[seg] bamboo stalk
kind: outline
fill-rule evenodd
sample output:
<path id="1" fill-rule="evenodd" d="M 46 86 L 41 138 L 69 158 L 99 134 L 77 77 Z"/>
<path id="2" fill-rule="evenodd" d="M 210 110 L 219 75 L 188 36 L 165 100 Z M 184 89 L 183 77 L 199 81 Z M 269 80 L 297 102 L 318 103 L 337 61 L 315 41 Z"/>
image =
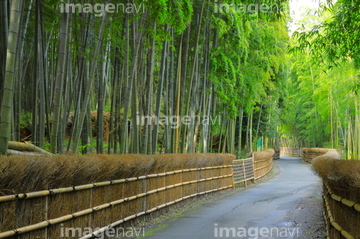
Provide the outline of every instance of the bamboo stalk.
<path id="1" fill-rule="evenodd" d="M 23 151 L 28 151 L 35 152 L 47 155 L 53 155 L 47 151 L 40 148 L 30 143 L 26 142 L 22 142 L 8 141 L 8 149 L 12 150 Z"/>
<path id="2" fill-rule="evenodd" d="M 45 154 L 38 153 L 34 152 L 26 151 L 21 151 L 9 149 L 8 148 L 6 154 L 9 155 L 47 155 Z"/>
<path id="3" fill-rule="evenodd" d="M 271 162 L 267 165 L 259 168 L 255 168 L 254 171 L 256 171 L 264 169 L 268 167 L 273 163 Z"/>

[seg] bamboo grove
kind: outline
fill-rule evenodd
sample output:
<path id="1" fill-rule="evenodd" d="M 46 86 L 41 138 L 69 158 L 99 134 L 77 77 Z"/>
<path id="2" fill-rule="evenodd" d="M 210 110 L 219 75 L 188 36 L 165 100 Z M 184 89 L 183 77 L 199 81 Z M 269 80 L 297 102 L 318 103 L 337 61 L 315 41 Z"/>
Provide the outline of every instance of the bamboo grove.
<path id="1" fill-rule="evenodd" d="M 360 87 L 359 66 L 360 47 L 359 42 L 359 19 L 360 3 L 348 0 L 337 1 L 334 5 L 333 1 L 324 1 L 318 10 L 309 9 L 309 14 L 301 22 L 302 27 L 293 34 L 290 46 L 290 54 L 292 65 L 292 70 L 286 85 L 287 91 L 286 101 L 283 118 L 279 134 L 283 136 L 283 145 L 287 144 L 291 147 L 295 146 L 336 148 L 348 159 L 360 159 L 360 104 L 359 91 Z"/>
<path id="2" fill-rule="evenodd" d="M 168 153 L 199 152 L 227 152 L 240 154 L 242 150 L 249 151 L 261 138 L 265 145 L 275 145 L 280 121 L 280 112 L 288 70 L 286 48 L 289 39 L 286 26 L 288 6 L 287 0 L 247 1 L 188 0 L 115 1 L 79 0 L 83 7 L 87 4 L 112 4 L 120 7 L 120 11 L 113 13 L 101 12 L 93 13 L 81 12 L 81 8 L 74 12 L 63 12 L 70 1 L 46 0 L 1 0 L 0 16 L 0 49 L 2 53 L 0 57 L 1 108 L 0 153 L 4 154 L 8 140 L 25 140 L 56 153 L 134 153 L 149 154 L 161 151 Z M 265 13 L 256 8 L 246 8 L 240 11 L 236 6 L 240 4 L 268 4 L 272 10 Z"/>

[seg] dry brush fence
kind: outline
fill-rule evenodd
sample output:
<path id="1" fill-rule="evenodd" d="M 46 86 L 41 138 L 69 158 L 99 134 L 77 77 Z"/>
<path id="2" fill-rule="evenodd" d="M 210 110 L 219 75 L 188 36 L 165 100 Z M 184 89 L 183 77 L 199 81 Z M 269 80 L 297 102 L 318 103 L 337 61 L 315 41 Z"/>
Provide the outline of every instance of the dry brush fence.
<path id="1" fill-rule="evenodd" d="M 336 153 L 336 149 L 318 148 L 304 148 L 300 149 L 302 150 L 303 159 L 307 162 L 311 163 L 313 159 L 314 159 L 320 156 L 325 154 L 330 151 L 335 151 Z"/>
<path id="2" fill-rule="evenodd" d="M 232 162 L 235 156 L 224 154 L 195 154 L 167 155 L 109 155 L 77 156 L 59 155 L 50 157 L 44 156 L 13 156 L 0 158 L 0 238 L 59 238 L 60 228 L 98 228 L 97 233 L 102 234 L 105 230 L 118 226 L 123 223 L 177 203 L 187 199 L 213 192 L 233 188 Z M 91 239 L 90 235 L 81 237 Z"/>
<path id="3" fill-rule="evenodd" d="M 313 167 L 316 172 L 323 180 L 324 217 L 325 217 L 327 233 L 327 237 L 331 239 L 340 239 L 344 238 L 349 239 L 355 239 L 360 238 L 360 160 L 340 160 L 340 155 L 335 151 L 331 151 L 313 160 Z"/>
<path id="4" fill-rule="evenodd" d="M 273 164 L 273 157 L 275 153 L 274 149 L 270 149 L 265 151 L 249 153 L 253 156 L 251 158 L 236 160 L 235 159 L 233 165 L 234 183 L 236 184 L 240 183 L 244 183 L 244 186 L 247 186 L 247 182 L 252 180 L 254 183 L 258 179 L 265 176 L 271 171 Z"/>

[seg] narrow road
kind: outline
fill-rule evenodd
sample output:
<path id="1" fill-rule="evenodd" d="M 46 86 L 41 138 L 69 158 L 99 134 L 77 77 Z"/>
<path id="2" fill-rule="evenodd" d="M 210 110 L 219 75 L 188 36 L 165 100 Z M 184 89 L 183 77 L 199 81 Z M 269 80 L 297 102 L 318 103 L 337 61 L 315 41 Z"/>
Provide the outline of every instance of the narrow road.
<path id="1" fill-rule="evenodd" d="M 221 238 L 252 238 L 256 239 L 291 238 L 298 238 L 302 239 L 313 238 L 324 238 L 324 232 L 325 230 L 322 217 L 321 180 L 310 170 L 310 166 L 298 158 L 282 157 L 282 159 L 275 162 L 274 171 L 275 176 L 269 180 L 252 186 L 222 199 L 206 204 L 198 209 L 186 212 L 179 218 L 168 223 L 164 229 L 156 230 L 152 236 L 148 236 L 145 238 L 164 239 L 198 239 Z"/>

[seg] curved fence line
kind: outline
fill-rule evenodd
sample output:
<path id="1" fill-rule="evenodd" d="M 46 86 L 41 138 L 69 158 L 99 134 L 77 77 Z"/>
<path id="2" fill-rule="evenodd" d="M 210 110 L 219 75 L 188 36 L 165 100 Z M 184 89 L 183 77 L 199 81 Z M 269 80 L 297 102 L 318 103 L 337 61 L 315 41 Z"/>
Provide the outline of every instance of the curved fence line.
<path id="1" fill-rule="evenodd" d="M 336 150 L 329 150 L 326 153 L 312 160 L 312 166 L 316 173 L 322 178 L 323 184 L 324 217 L 326 224 L 326 231 L 328 239 L 355 239 L 360 238 L 360 230 L 359 226 L 360 216 L 360 204 L 356 202 L 358 199 L 358 193 L 359 189 L 356 185 L 359 166 L 360 166 L 359 161 L 353 160 L 341 160 L 341 156 Z M 326 148 L 321 151 L 325 152 Z"/>
<path id="2" fill-rule="evenodd" d="M 335 221 L 333 214 L 331 210 L 330 201 L 331 200 L 342 205 L 346 206 L 359 213 L 360 211 L 360 204 L 345 198 L 332 193 L 331 189 L 328 184 L 324 181 L 324 192 L 323 196 L 325 208 L 324 216 L 326 224 L 327 230 L 327 235 L 329 238 L 333 238 L 332 235 L 333 231 L 336 230 L 340 237 L 340 235 L 347 239 L 354 239 L 356 238 L 349 233 L 349 232 L 342 228 L 342 227 L 339 223 Z"/>
<path id="3" fill-rule="evenodd" d="M 272 169 L 273 164 L 272 160 L 268 160 L 271 161 L 270 163 L 263 167 L 257 168 L 253 170 L 255 171 L 264 170 L 265 168 L 265 173 L 260 173 L 259 176 L 255 177 L 256 180 L 261 178 L 267 175 Z"/>
<path id="4" fill-rule="evenodd" d="M 210 190 L 203 192 L 194 194 L 184 197 L 178 199 L 174 201 L 167 203 L 161 205 L 153 208 L 147 211 L 141 212 L 137 214 L 132 215 L 126 218 L 120 220 L 98 230 L 92 233 L 80 238 L 81 239 L 86 239 L 95 237 L 100 235 L 107 230 L 111 228 L 114 228 L 120 225 L 125 222 L 150 213 L 161 209 L 174 204 L 190 198 L 195 197 L 201 195 L 212 193 L 218 191 L 225 190 L 233 187 L 232 183 L 231 185 L 216 189 Z"/>
<path id="5" fill-rule="evenodd" d="M 63 184 L 48 190 L 41 190 L 40 186 L 34 184 L 24 187 L 31 189 L 26 192 L 20 191 L 21 187 L 15 188 L 12 195 L 5 195 L 13 189 L 4 187 L 2 191 L 5 196 L 0 196 L 0 215 L 6 215 L 0 219 L 0 238 L 18 238 L 22 237 L 49 239 L 64 237 L 62 233 L 77 233 L 73 238 L 80 238 L 99 229 L 117 225 L 129 221 L 138 217 L 156 212 L 154 216 L 166 211 L 157 211 L 182 201 L 222 190 L 233 188 L 233 173 L 232 162 L 236 156 L 221 154 L 217 155 L 213 154 L 187 155 L 132 156 L 107 157 L 101 156 L 87 159 L 83 160 L 88 164 L 87 160 L 103 167 L 83 168 L 83 161 L 74 161 L 79 165 L 73 166 L 69 163 L 70 167 L 82 168 L 81 173 L 85 170 L 85 175 L 89 175 L 95 168 L 97 176 L 105 179 L 104 181 L 88 184 L 83 180 L 75 180 L 86 183 L 77 186 L 61 187 Z M 35 162 L 36 166 L 50 163 L 60 170 L 67 170 L 60 159 L 56 161 L 48 161 L 48 158 L 31 159 L 30 165 Z M 101 173 L 113 175 L 110 165 L 116 168 L 125 165 L 117 174 L 122 174 L 131 176 L 113 180 L 110 175 L 108 181 Z M 53 171 L 45 179 L 50 180 L 57 175 L 58 170 Z M 41 172 L 42 167 L 28 167 L 29 171 L 35 169 Z M 18 162 L 30 162 L 28 158 L 22 159 Z M 9 177 L 4 181 L 4 185 L 11 180 L 9 172 Z M 17 169 L 13 167 L 11 172 L 15 175 Z M 47 183 L 37 181 L 42 187 Z M 39 187 L 41 191 L 31 190 Z M 22 170 L 19 177 L 25 174 Z M 9 162 L 14 159 L 6 158 Z M 144 174 L 137 174 L 143 170 Z M 38 176 L 38 180 L 45 178 Z M 32 176 L 26 170 L 27 175 Z"/>
<path id="6" fill-rule="evenodd" d="M 8 238 L 23 235 L 33 238 L 59 238 L 60 230 L 68 228 L 87 228 L 91 227 L 95 229 L 91 234 L 84 234 L 75 238 L 91 238 L 109 229 L 131 220 L 167 207 L 190 198 L 223 190 L 233 188 L 235 183 L 244 182 L 246 187 L 248 180 L 255 180 L 268 174 L 272 168 L 273 156 L 269 157 L 272 152 L 268 150 L 263 153 L 259 152 L 253 153 L 251 158 L 232 161 L 233 155 L 226 156 L 217 161 L 215 166 L 209 165 L 203 165 L 207 161 L 193 161 L 202 167 L 190 167 L 172 171 L 147 174 L 140 176 L 99 182 L 88 184 L 37 191 L 0 196 L 0 212 L 7 216 L 8 223 L 2 226 L 0 232 L 0 238 Z M 30 213 L 30 209 L 37 212 L 36 214 Z M 233 161 L 233 166 L 228 164 Z"/>
<path id="7" fill-rule="evenodd" d="M 49 226 L 57 224 L 79 217 L 91 214 L 95 212 L 103 210 L 116 205 L 134 200 L 157 193 L 163 191 L 174 188 L 179 187 L 186 185 L 199 183 L 200 182 L 209 181 L 226 178 L 232 177 L 234 175 L 230 174 L 226 175 L 196 180 L 184 182 L 159 188 L 136 195 L 107 203 L 90 208 L 70 214 L 57 218 L 44 221 L 31 225 L 20 228 L 15 229 L 1 233 L 0 234 L 0 238 L 6 238 L 17 235 L 26 233 L 48 227 Z M 167 206 L 175 203 L 177 200 L 154 207 L 157 209 L 164 207 L 163 205 Z M 136 217 L 152 212 L 152 209 L 145 211 L 133 215 L 137 215 Z M 127 220 L 123 219 L 124 222 L 130 220 L 129 218 L 133 219 L 131 215 L 130 217 L 127 217 Z M 194 194 L 191 197 L 201 194 L 202 192 Z M 204 192 L 207 193 L 212 192 L 215 190 L 211 190 Z M 225 187 L 232 187 L 232 184 Z"/>
<path id="8" fill-rule="evenodd" d="M 328 193 L 332 199 L 343 204 L 344 205 L 355 210 L 360 213 L 360 203 L 355 202 L 351 200 L 347 199 L 344 197 L 339 196 L 331 192 L 331 190 L 327 183 L 326 182 L 324 183 L 328 191 Z"/>

